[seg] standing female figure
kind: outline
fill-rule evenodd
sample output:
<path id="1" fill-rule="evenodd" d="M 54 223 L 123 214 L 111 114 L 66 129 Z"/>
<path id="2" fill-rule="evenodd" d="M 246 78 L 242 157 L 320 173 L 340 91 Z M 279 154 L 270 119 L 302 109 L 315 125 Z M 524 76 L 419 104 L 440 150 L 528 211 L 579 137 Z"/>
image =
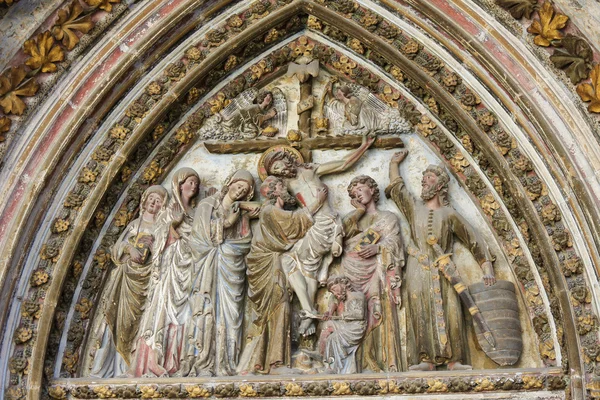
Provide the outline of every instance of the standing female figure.
<path id="1" fill-rule="evenodd" d="M 138 331 L 141 316 L 146 304 L 152 268 L 151 250 L 154 240 L 153 233 L 158 215 L 164 211 L 168 198 L 167 190 L 158 184 L 148 188 L 142 195 L 140 202 L 140 216 L 128 225 L 112 248 L 112 260 L 115 266 L 108 279 L 103 297 L 102 310 L 104 317 L 97 336 L 101 343 L 95 355 L 91 373 L 91 377 L 106 378 L 116 377 L 125 374 L 130 364 L 131 353 Z"/>
<path id="2" fill-rule="evenodd" d="M 185 346 L 185 331 L 192 318 L 190 295 L 196 270 L 195 266 L 198 260 L 197 243 L 192 231 L 194 211 L 198 197 L 200 180 L 198 175 L 192 168 L 180 168 L 172 177 L 172 190 L 173 198 L 159 222 L 155 235 L 153 258 L 156 280 L 140 326 L 140 336 L 137 343 L 136 355 L 131 374 L 135 376 L 169 376 L 180 374 L 182 353 Z"/>
<path id="3" fill-rule="evenodd" d="M 254 196 L 254 178 L 247 170 L 238 170 L 227 179 L 221 191 L 201 201 L 196 210 L 194 221 L 194 234 L 197 238 L 199 260 L 192 290 L 192 303 L 193 323 L 189 325 L 187 360 L 190 369 L 189 376 L 206 375 L 231 375 L 235 374 L 241 347 L 246 267 L 245 256 L 250 251 L 251 233 L 249 218 L 258 215 L 258 206 L 247 203 Z"/>

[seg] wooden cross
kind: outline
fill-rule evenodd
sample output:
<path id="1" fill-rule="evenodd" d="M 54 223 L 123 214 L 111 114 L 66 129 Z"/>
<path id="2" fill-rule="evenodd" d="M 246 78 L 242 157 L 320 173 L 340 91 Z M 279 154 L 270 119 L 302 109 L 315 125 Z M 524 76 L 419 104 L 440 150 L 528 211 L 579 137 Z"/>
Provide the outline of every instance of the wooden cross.
<path id="1" fill-rule="evenodd" d="M 262 153 L 271 147 L 285 145 L 293 147 L 300 151 L 305 162 L 311 162 L 312 150 L 347 149 L 355 149 L 361 146 L 362 137 L 357 135 L 350 135 L 331 137 L 317 136 L 311 128 L 312 112 L 314 107 L 313 84 L 313 78 L 318 76 L 319 69 L 318 60 L 314 60 L 309 64 L 301 64 L 291 63 L 288 67 L 287 76 L 298 78 L 300 85 L 300 99 L 297 107 L 297 111 L 299 116 L 298 129 L 286 138 L 262 138 L 243 140 L 237 140 L 224 142 L 218 141 L 204 141 L 205 146 L 209 152 L 216 154 L 237 154 Z M 379 135 L 371 148 L 391 149 L 405 147 L 398 135 Z"/>

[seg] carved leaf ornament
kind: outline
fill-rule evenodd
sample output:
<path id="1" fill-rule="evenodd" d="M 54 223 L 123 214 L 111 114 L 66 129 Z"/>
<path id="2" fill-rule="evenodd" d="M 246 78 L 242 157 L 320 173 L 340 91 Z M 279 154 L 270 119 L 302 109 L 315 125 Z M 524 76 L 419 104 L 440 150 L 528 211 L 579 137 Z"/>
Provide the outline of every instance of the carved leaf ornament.
<path id="1" fill-rule="evenodd" d="M 559 42 L 562 48 L 556 49 L 554 53 L 550 58 L 554 65 L 558 68 L 564 69 L 573 84 L 576 84 L 587 77 L 591 67 L 591 62 L 593 58 L 593 53 L 588 43 L 584 40 L 578 37 L 572 35 L 568 35 Z"/>
<path id="2" fill-rule="evenodd" d="M 55 72 L 57 69 L 55 62 L 60 62 L 64 60 L 64 53 L 61 47 L 55 45 L 55 41 L 48 30 L 38 36 L 35 40 L 33 39 L 27 40 L 24 44 L 23 48 L 25 53 L 31 56 L 25 63 L 26 65 L 35 70 L 41 69 L 41 72 Z"/>
<path id="3" fill-rule="evenodd" d="M 519 19 L 524 16 L 529 19 L 535 8 L 537 0 L 497 0 L 498 5 L 499 5 L 508 11 L 514 18 Z"/>
<path id="4" fill-rule="evenodd" d="M 5 71 L 0 77 L 0 106 L 2 106 L 4 113 L 9 114 L 22 115 L 25 109 L 25 103 L 19 98 L 22 97 L 33 96 L 37 91 L 39 87 L 38 83 L 32 78 L 25 81 L 24 80 L 27 75 L 23 67 L 14 67 Z"/>
<path id="5" fill-rule="evenodd" d="M 586 83 L 580 84 L 577 88 L 577 92 L 581 98 L 585 102 L 590 102 L 588 107 L 588 111 L 596 113 L 600 113 L 600 63 L 593 68 L 590 74 L 591 83 Z"/>
<path id="6" fill-rule="evenodd" d="M 76 46 L 79 41 L 79 38 L 75 32 L 77 31 L 85 34 L 94 27 L 94 23 L 91 20 L 91 15 L 87 15 L 81 16 L 83 9 L 78 1 L 74 1 L 67 8 L 61 9 L 58 13 L 58 19 L 52 29 L 52 34 L 56 40 L 62 41 L 62 43 L 68 50 L 72 50 Z"/>
<path id="7" fill-rule="evenodd" d="M 561 39 L 562 35 L 559 30 L 564 28 L 569 19 L 566 15 L 555 12 L 554 8 L 550 3 L 546 1 L 538 12 L 540 19 L 538 20 L 534 20 L 527 31 L 530 33 L 535 34 L 534 43 L 539 46 L 547 47 L 551 45 L 551 41 L 554 40 Z"/>

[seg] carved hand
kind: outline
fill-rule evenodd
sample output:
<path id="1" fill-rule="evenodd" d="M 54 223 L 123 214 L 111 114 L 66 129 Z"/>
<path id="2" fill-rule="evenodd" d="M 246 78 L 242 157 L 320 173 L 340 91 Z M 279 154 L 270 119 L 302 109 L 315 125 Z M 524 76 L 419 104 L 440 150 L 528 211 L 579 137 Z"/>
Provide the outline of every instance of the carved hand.
<path id="1" fill-rule="evenodd" d="M 352 199 L 351 201 L 351 205 L 357 209 L 359 211 L 366 212 L 366 206 L 361 203 L 356 199 Z"/>
<path id="2" fill-rule="evenodd" d="M 328 194 L 328 189 L 324 184 L 324 186 L 318 189 L 317 192 L 317 199 L 320 205 L 325 204 L 323 203 L 327 200 Z"/>
<path id="3" fill-rule="evenodd" d="M 496 283 L 496 279 L 494 275 L 492 262 L 488 261 L 485 261 L 481 266 L 482 269 L 484 273 L 483 280 L 484 284 L 487 286 L 491 286 L 495 284 Z"/>
<path id="4" fill-rule="evenodd" d="M 140 238 L 139 241 L 140 242 L 145 245 L 149 247 L 153 246 L 154 238 L 153 236 L 144 236 Z"/>
<path id="5" fill-rule="evenodd" d="M 143 261 L 142 257 L 142 253 L 139 250 L 132 246 L 129 246 L 129 253 L 132 260 L 133 261 L 136 263 L 141 264 Z"/>
<path id="6" fill-rule="evenodd" d="M 391 159 L 391 163 L 394 164 L 400 164 L 405 159 L 408 154 L 408 150 L 406 149 L 404 149 L 394 154 Z"/>
<path id="7" fill-rule="evenodd" d="M 231 208 L 230 212 L 226 220 L 228 222 L 227 227 L 233 225 L 238 219 L 240 215 L 240 210 L 237 203 L 234 203 Z"/>
<path id="8" fill-rule="evenodd" d="M 373 244 L 369 245 L 363 245 L 361 250 L 356 253 L 362 258 L 367 259 L 374 256 L 378 254 L 378 245 L 376 244 Z"/>

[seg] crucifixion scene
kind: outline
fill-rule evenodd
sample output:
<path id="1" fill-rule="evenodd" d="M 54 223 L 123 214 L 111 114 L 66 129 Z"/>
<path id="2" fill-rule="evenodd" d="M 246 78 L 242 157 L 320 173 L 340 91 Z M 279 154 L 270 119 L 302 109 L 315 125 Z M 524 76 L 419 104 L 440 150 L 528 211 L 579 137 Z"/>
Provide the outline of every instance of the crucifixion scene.
<path id="1" fill-rule="evenodd" d="M 503 261 L 496 257 L 501 251 L 464 192 L 400 114 L 366 88 L 343 80 L 320 67 L 317 60 L 299 58 L 284 74 L 263 88 L 244 91 L 219 112 L 207 119 L 199 130 L 212 140 L 196 143 L 162 184 L 147 188 L 141 199 L 139 215 L 123 233 L 111 252 L 113 265 L 88 345 L 85 375 L 97 378 L 130 377 L 192 377 L 261 375 L 392 373 L 407 371 L 464 370 L 540 363 L 527 353 L 532 345 L 522 333 L 520 303 Z"/>

